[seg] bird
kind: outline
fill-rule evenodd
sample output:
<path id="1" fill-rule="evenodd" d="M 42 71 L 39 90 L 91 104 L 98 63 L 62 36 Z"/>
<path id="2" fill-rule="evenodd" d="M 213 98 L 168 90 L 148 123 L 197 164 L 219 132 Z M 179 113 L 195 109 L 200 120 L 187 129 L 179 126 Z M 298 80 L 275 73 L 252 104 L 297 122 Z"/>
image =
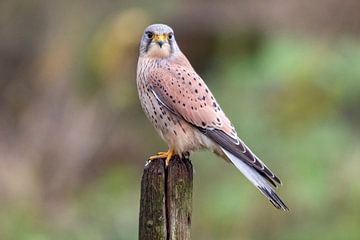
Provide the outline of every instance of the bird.
<path id="1" fill-rule="evenodd" d="M 190 152 L 204 149 L 208 149 L 225 160 L 230 162 L 255 186 L 259 189 L 276 208 L 286 211 L 290 210 L 272 188 L 282 184 L 280 180 L 250 149 L 238 136 L 235 128 L 227 117 L 203 79 L 198 75 L 186 57 L 181 51 L 176 41 L 173 29 L 166 24 L 153 24 L 146 27 L 140 41 L 139 54 L 137 66 L 137 88 L 142 109 L 162 139 L 168 144 L 169 148 L 167 152 L 159 152 L 153 156 L 149 157 L 149 161 L 165 159 L 166 167 L 175 154 L 185 156 Z"/>

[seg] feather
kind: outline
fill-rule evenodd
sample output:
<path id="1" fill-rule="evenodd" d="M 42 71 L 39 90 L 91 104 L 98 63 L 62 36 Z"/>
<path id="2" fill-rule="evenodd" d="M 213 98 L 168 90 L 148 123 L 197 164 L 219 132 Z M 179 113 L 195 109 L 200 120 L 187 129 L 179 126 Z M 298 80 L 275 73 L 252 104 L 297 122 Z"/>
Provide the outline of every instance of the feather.
<path id="1" fill-rule="evenodd" d="M 225 155 L 227 156 L 240 172 L 242 172 L 246 178 L 258 188 L 270 201 L 275 207 L 281 209 L 285 211 L 289 211 L 288 207 L 287 207 L 271 187 L 257 171 L 246 163 L 225 149 L 221 148 Z"/>
<path id="2" fill-rule="evenodd" d="M 229 152 L 238 158 L 241 159 L 249 165 L 253 167 L 275 187 L 277 187 L 276 184 L 281 184 L 280 179 L 254 154 L 253 154 L 251 150 L 238 138 L 237 142 L 232 138 L 222 131 L 217 129 L 200 129 L 200 131 Z"/>
<path id="3" fill-rule="evenodd" d="M 276 207 L 285 210 L 289 210 L 270 186 L 268 182 L 276 188 L 278 184 L 282 185 L 280 180 L 245 144 L 238 136 L 230 121 L 222 110 L 203 80 L 201 79 L 191 67 L 184 67 L 176 64 L 161 65 L 151 71 L 148 76 L 147 88 L 152 94 L 160 105 L 164 107 L 174 115 L 184 120 L 202 133 L 219 146 L 225 154 L 231 161 Z"/>

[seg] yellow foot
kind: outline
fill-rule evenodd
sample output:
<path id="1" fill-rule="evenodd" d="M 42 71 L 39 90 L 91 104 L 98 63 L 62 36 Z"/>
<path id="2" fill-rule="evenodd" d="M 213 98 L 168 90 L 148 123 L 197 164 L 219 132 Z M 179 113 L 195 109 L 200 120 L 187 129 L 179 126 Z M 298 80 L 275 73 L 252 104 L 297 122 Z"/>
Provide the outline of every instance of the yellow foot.
<path id="1" fill-rule="evenodd" d="M 161 151 L 156 154 L 158 155 L 167 155 L 169 153 L 167 152 L 163 152 Z"/>
<path id="2" fill-rule="evenodd" d="M 166 152 L 164 153 L 160 152 L 162 153 L 159 153 L 155 155 L 149 157 L 149 161 L 151 161 L 159 159 L 167 158 L 167 153 Z"/>
<path id="3" fill-rule="evenodd" d="M 175 152 L 173 148 L 171 148 L 166 152 L 158 152 L 156 155 L 152 156 L 149 157 L 149 161 L 158 160 L 156 159 L 161 159 L 165 158 L 165 163 L 167 167 L 168 165 L 170 160 L 175 154 Z"/>

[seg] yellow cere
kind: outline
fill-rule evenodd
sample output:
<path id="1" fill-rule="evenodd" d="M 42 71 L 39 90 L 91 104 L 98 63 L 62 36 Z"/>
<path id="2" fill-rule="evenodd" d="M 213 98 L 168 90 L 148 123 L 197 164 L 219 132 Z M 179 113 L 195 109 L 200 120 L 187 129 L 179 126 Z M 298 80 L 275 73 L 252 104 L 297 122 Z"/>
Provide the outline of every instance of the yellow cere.
<path id="1" fill-rule="evenodd" d="M 154 38 L 155 42 L 161 42 L 159 41 L 166 42 L 167 40 L 167 36 L 165 34 L 161 34 L 161 35 L 156 34 Z"/>

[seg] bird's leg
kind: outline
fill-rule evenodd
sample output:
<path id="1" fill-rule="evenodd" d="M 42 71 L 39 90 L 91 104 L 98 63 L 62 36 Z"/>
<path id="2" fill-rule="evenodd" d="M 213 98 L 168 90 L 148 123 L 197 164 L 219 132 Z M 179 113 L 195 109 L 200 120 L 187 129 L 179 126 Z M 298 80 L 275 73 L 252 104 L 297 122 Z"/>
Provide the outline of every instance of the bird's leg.
<path id="1" fill-rule="evenodd" d="M 165 165 L 168 166 L 170 160 L 175 154 L 175 152 L 173 148 L 171 147 L 168 152 L 167 158 L 165 160 Z"/>
<path id="2" fill-rule="evenodd" d="M 163 152 L 161 151 L 156 154 L 158 155 L 165 155 L 169 152 Z"/>
<path id="3" fill-rule="evenodd" d="M 149 161 L 152 161 L 157 159 L 161 159 L 165 158 L 165 160 L 166 166 L 167 166 L 170 160 L 175 154 L 175 152 L 173 148 L 171 146 L 170 149 L 166 152 L 158 152 L 156 155 L 152 156 L 149 157 Z"/>
<path id="4" fill-rule="evenodd" d="M 151 161 L 159 159 L 167 158 L 167 152 L 158 152 L 158 154 L 154 155 L 149 157 L 148 160 Z"/>

